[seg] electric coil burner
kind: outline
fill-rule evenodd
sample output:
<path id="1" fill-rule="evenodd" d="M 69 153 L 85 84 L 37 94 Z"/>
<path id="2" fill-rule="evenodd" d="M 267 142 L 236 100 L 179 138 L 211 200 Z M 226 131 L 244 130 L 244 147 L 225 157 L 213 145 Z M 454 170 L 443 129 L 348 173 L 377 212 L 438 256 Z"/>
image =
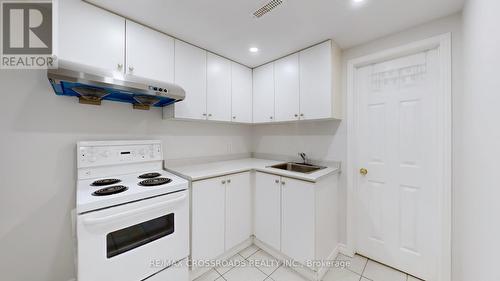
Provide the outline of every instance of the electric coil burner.
<path id="1" fill-rule="evenodd" d="M 161 174 L 156 172 L 152 173 L 148 173 L 140 175 L 139 178 L 143 179 L 147 179 L 156 178 L 160 176 L 161 176 Z"/>
<path id="2" fill-rule="evenodd" d="M 94 181 L 91 185 L 94 186 L 103 186 L 115 184 L 121 182 L 121 181 L 122 180 L 113 178 L 114 179 L 103 179 Z"/>
<path id="3" fill-rule="evenodd" d="M 107 187 L 96 191 L 91 195 L 98 196 L 106 196 L 115 194 L 123 192 L 127 190 L 128 189 L 126 186 L 120 185 L 115 185 L 117 186 L 113 186 Z"/>
<path id="4" fill-rule="evenodd" d="M 139 181 L 139 185 L 147 187 L 152 186 L 156 186 L 166 184 L 171 182 L 172 180 L 168 178 L 167 178 L 159 177 L 161 178 L 156 178 L 144 180 L 140 182 Z"/>

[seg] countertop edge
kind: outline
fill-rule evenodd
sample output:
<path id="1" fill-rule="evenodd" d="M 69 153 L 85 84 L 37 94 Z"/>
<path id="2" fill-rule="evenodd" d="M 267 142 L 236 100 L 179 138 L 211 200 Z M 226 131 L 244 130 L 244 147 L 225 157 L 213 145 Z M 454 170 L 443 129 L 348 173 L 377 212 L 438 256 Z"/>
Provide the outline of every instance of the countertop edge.
<path id="1" fill-rule="evenodd" d="M 247 167 L 244 167 L 232 169 L 222 169 L 219 171 L 204 174 L 201 176 L 192 176 L 188 175 L 176 170 L 176 167 L 164 167 L 165 170 L 192 182 L 194 182 L 224 176 L 251 171 L 255 171 L 291 178 L 306 181 L 313 182 L 317 182 L 319 181 L 327 176 L 340 173 L 341 171 L 340 167 L 328 167 L 324 170 L 318 171 L 312 174 L 306 174 L 302 175 L 298 173 L 282 171 L 272 168 L 266 166 L 260 167 L 256 167 L 254 164 L 250 163 Z M 222 163 L 227 161 L 222 161 L 220 162 L 214 162 L 214 164 Z M 316 176 L 311 176 L 317 173 L 319 174 Z M 260 158 L 255 160 L 261 160 Z"/>

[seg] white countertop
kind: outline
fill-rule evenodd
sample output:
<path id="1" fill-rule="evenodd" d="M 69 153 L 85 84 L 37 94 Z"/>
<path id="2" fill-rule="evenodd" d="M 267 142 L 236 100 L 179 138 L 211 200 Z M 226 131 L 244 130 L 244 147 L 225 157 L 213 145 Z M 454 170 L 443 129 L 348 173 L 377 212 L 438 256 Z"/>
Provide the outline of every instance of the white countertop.
<path id="1" fill-rule="evenodd" d="M 340 171 L 340 167 L 330 167 L 308 174 L 294 172 L 267 167 L 270 166 L 286 162 L 287 161 L 280 161 L 251 158 L 246 158 L 244 159 L 232 160 L 192 165 L 174 166 L 170 166 L 166 165 L 165 169 L 171 172 L 191 181 L 195 181 L 232 174 L 253 170 L 292 178 L 313 182 L 317 181 L 323 177 Z"/>

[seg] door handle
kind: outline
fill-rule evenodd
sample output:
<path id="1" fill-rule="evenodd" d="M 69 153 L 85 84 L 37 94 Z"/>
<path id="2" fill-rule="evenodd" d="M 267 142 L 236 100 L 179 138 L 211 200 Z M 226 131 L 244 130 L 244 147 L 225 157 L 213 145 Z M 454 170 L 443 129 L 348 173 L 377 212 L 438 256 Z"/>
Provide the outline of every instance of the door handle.
<path id="1" fill-rule="evenodd" d="M 152 205 L 128 211 L 122 212 L 120 213 L 98 218 L 87 218 L 83 220 L 83 223 L 87 225 L 93 225 L 104 224 L 130 216 L 139 215 L 143 214 L 147 212 L 158 208 L 163 207 L 184 201 L 188 197 L 185 195 L 180 196 L 180 197 L 164 202 L 157 203 Z"/>
<path id="2" fill-rule="evenodd" d="M 368 170 L 365 168 L 361 168 L 359 172 L 360 172 L 361 175 L 366 176 L 368 174 Z"/>

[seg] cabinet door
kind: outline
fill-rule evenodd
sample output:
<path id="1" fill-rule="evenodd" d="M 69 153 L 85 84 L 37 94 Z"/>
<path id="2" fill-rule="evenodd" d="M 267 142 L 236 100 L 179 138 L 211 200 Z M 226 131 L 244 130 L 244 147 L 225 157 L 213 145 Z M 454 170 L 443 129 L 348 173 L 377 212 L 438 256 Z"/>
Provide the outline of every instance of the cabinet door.
<path id="1" fill-rule="evenodd" d="M 315 190 L 313 183 L 287 178 L 282 178 L 282 232 L 281 251 L 288 256 L 297 261 L 302 263 L 306 261 L 314 260 L 315 254 L 315 198 L 314 194 Z"/>
<path id="2" fill-rule="evenodd" d="M 174 39 L 168 36 L 136 23 L 127 20 L 126 25 L 126 53 L 127 61 L 126 73 L 146 78 L 170 83 L 174 81 Z"/>
<path id="3" fill-rule="evenodd" d="M 231 61 L 211 53 L 207 53 L 207 106 L 208 120 L 221 121 L 231 121 Z"/>
<path id="4" fill-rule="evenodd" d="M 79 0 L 65 0 L 59 2 L 59 48 L 57 52 L 58 58 L 82 64 L 109 70 L 113 70 L 123 72 L 125 56 L 125 19 L 86 3 Z"/>
<path id="5" fill-rule="evenodd" d="M 242 65 L 233 62 L 231 70 L 232 70 L 232 122 L 248 123 L 252 123 L 252 70 Z"/>
<path id="6" fill-rule="evenodd" d="M 207 60 L 206 51 L 178 40 L 175 40 L 175 83 L 183 87 L 186 93 L 186 97 L 184 101 L 175 104 L 175 118 L 198 119 L 206 119 L 206 81 L 207 77 L 206 60 Z"/>
<path id="7" fill-rule="evenodd" d="M 225 185 L 222 177 L 194 182 L 192 185 L 192 255 L 193 260 L 206 259 L 212 259 L 217 257 L 224 253 L 225 249 L 224 241 L 225 227 Z"/>
<path id="8" fill-rule="evenodd" d="M 255 200 L 254 204 L 255 216 L 255 234 L 256 238 L 274 248 L 274 249 L 279 251 L 281 248 L 281 239 L 280 235 L 281 231 L 280 227 L 281 225 L 281 191 L 280 178 L 281 177 L 263 173 L 256 173 L 255 186 Z"/>
<path id="9" fill-rule="evenodd" d="M 253 119 L 254 123 L 259 123 L 274 122 L 274 96 L 275 92 L 274 85 L 274 63 L 270 63 L 263 66 L 258 67 L 253 70 Z"/>
<path id="10" fill-rule="evenodd" d="M 332 112 L 332 45 L 330 40 L 300 52 L 300 99 L 301 119 L 311 119 L 332 118 Z"/>
<path id="11" fill-rule="evenodd" d="M 242 173 L 228 176 L 226 186 L 226 251 L 234 247 L 248 239 L 252 234 L 252 205 L 251 207 L 252 199 L 250 171 L 245 173 Z"/>
<path id="12" fill-rule="evenodd" d="M 276 121 L 286 121 L 299 120 L 299 55 L 296 53 L 281 59 L 274 63 L 275 83 L 275 117 Z"/>

